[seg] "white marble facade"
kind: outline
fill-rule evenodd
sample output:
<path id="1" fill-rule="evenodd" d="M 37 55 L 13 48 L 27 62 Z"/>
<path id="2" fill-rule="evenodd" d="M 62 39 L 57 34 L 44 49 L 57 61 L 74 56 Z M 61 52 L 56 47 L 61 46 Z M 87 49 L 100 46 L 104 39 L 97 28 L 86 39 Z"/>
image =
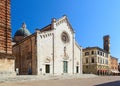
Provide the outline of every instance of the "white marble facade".
<path id="1" fill-rule="evenodd" d="M 37 45 L 37 71 L 38 75 L 51 74 L 57 75 L 70 74 L 78 74 L 76 73 L 82 74 L 82 47 L 78 45 L 76 41 L 75 40 L 75 35 L 74 31 L 69 22 L 66 16 L 63 16 L 63 17 L 57 20 L 55 19 L 53 19 L 51 24 L 41 30 L 37 30 L 36 32 L 37 38 L 36 37 Z"/>

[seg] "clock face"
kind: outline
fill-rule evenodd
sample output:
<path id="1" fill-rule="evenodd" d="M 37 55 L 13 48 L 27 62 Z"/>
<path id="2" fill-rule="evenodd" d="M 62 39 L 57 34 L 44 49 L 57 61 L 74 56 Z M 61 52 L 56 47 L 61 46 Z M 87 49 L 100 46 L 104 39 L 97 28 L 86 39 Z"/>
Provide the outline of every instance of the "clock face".
<path id="1" fill-rule="evenodd" d="M 68 43 L 69 41 L 69 37 L 67 33 L 65 32 L 63 32 L 61 38 L 61 39 L 64 43 Z"/>

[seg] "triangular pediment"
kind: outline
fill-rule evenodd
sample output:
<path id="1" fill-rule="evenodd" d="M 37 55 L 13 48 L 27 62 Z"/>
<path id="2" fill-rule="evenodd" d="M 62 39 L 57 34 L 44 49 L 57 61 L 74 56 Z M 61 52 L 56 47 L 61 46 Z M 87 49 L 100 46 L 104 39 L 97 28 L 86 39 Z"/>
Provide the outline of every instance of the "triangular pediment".
<path id="1" fill-rule="evenodd" d="M 68 28 L 70 29 L 71 33 L 74 33 L 74 30 L 71 25 L 67 17 L 68 16 L 64 16 L 58 19 L 53 18 L 51 24 L 50 24 L 46 26 L 39 30 L 42 32 L 50 31 L 55 29 L 55 26 L 57 26 L 64 23 L 67 23 Z"/>
<path id="2" fill-rule="evenodd" d="M 74 33 L 74 31 L 67 17 L 68 16 L 62 16 L 64 17 L 60 18 L 57 20 L 55 20 L 55 18 L 53 23 L 57 26 L 64 23 L 67 23 L 67 25 L 71 32 Z"/>

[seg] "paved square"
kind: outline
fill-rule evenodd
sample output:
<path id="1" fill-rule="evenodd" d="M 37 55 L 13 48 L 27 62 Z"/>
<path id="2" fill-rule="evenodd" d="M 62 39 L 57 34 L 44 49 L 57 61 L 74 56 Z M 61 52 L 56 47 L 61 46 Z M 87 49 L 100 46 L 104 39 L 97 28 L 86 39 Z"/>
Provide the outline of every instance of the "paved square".
<path id="1" fill-rule="evenodd" d="M 93 77 L 85 78 L 71 79 L 60 79 L 46 80 L 40 80 L 26 81 L 9 82 L 2 82 L 1 81 L 0 86 L 120 86 L 120 77 L 118 76 L 100 76 L 98 77 Z"/>

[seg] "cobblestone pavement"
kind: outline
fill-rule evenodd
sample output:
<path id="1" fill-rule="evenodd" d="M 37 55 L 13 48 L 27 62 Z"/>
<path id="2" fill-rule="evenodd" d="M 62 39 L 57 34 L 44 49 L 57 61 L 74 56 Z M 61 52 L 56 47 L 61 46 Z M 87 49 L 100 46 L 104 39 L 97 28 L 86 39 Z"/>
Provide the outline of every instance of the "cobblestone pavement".
<path id="1" fill-rule="evenodd" d="M 8 77 L 6 78 L 5 76 L 4 79 L 0 78 L 0 86 L 49 86 L 47 85 L 52 86 L 68 86 L 66 85 L 73 86 L 120 86 L 120 76 L 103 76 L 87 75 L 76 75 L 72 76 L 53 76 L 55 77 L 51 76 L 40 76 L 42 77 L 38 76 L 18 76 L 13 78 L 12 76 L 12 78 Z"/>

